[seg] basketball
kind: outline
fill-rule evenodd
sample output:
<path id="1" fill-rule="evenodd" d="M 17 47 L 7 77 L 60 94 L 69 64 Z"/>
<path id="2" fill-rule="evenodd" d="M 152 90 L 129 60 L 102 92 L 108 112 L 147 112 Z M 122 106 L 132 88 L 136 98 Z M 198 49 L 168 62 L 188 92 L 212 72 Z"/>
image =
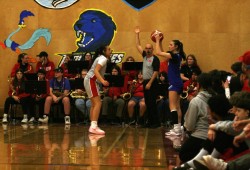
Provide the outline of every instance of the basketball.
<path id="1" fill-rule="evenodd" d="M 158 34 L 159 34 L 161 38 L 160 37 L 160 41 L 162 41 L 164 37 L 163 38 L 163 33 L 162 32 L 158 30 L 154 30 L 151 34 L 151 40 L 154 42 L 156 42 L 155 35 Z"/>

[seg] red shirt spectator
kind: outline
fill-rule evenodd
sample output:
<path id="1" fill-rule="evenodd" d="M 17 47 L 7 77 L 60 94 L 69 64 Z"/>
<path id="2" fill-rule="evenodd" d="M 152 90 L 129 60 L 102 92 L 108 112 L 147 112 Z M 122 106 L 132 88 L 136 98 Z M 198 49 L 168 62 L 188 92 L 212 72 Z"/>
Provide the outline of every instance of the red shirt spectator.
<path id="1" fill-rule="evenodd" d="M 167 73 L 168 69 L 168 61 L 163 61 L 161 62 L 160 63 L 160 67 L 159 72 L 163 72 L 163 71 Z"/>
<path id="2" fill-rule="evenodd" d="M 43 51 L 38 55 L 37 56 L 39 57 L 39 61 L 36 66 L 36 72 L 40 69 L 44 69 L 46 72 L 46 79 L 51 80 L 54 76 L 54 72 L 55 66 L 53 62 L 52 62 L 48 59 L 48 55 L 47 52 Z"/>
<path id="3" fill-rule="evenodd" d="M 248 77 L 244 80 L 243 85 L 242 91 L 246 91 L 250 92 L 250 80 L 249 82 L 250 74 L 250 51 L 248 51 L 244 53 L 239 59 L 241 60 L 242 64 L 242 68 L 243 74 L 244 72 L 247 76 Z"/>
<path id="4" fill-rule="evenodd" d="M 22 53 L 18 55 L 18 63 L 16 63 L 12 69 L 11 73 L 11 77 L 15 77 L 16 72 L 18 69 L 22 69 L 24 73 L 34 73 L 33 67 L 28 63 L 28 55 L 26 53 Z"/>

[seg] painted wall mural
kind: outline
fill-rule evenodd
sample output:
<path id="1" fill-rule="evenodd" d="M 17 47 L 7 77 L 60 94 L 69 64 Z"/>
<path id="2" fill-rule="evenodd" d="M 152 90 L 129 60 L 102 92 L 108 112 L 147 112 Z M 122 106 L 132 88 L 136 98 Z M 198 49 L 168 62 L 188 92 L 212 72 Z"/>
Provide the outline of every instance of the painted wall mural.
<path id="1" fill-rule="evenodd" d="M 134 9 L 139 11 L 151 5 L 153 4 L 151 3 L 153 3 L 157 0 L 123 0 L 125 3 Z"/>
<path id="2" fill-rule="evenodd" d="M 81 14 L 80 15 L 79 19 L 74 23 L 74 30 L 76 34 L 77 40 L 77 45 L 78 47 L 77 52 L 95 51 L 98 48 L 102 45 L 106 44 L 109 45 L 114 37 L 114 35 L 116 32 L 116 25 L 112 17 L 108 15 L 102 11 L 98 10 L 91 9 L 85 11 Z"/>
<path id="3" fill-rule="evenodd" d="M 39 39 L 39 38 L 44 37 L 48 46 L 49 42 L 50 43 L 51 38 L 51 34 L 48 29 L 44 28 L 39 28 L 36 30 L 34 32 L 28 41 L 23 44 L 19 44 L 19 43 L 11 39 L 12 37 L 24 28 L 26 27 L 24 19 L 25 19 L 28 17 L 34 16 L 34 15 L 31 11 L 25 10 L 23 10 L 20 14 L 19 22 L 18 24 L 18 28 L 9 34 L 5 41 L 0 43 L 0 45 L 4 48 L 9 48 L 19 54 L 22 51 L 32 48 L 34 45 Z"/>
<path id="4" fill-rule="evenodd" d="M 33 0 L 37 3 L 42 6 L 46 8 L 55 9 L 61 9 L 69 7 L 74 4 L 80 0 Z M 149 6 L 154 2 L 157 0 L 121 0 L 124 2 L 129 6 L 136 10 L 140 11 L 141 10 Z"/>
<path id="5" fill-rule="evenodd" d="M 103 11 L 96 9 L 88 9 L 86 10 L 80 14 L 79 19 L 73 24 L 73 28 L 75 32 L 76 38 L 76 43 L 77 49 L 72 54 L 74 62 L 75 61 L 83 61 L 85 57 L 84 57 L 87 51 L 88 52 L 94 53 L 100 46 L 105 45 L 110 45 L 115 36 L 117 29 L 116 23 L 115 22 L 111 16 L 107 14 Z M 121 63 L 123 58 L 126 54 L 123 52 L 113 52 L 111 58 L 111 62 L 114 63 Z M 62 64 L 68 54 L 58 53 L 58 55 L 62 57 L 61 62 L 60 60 L 59 66 Z"/>
<path id="6" fill-rule="evenodd" d="M 117 30 L 117 27 L 112 17 L 103 11 L 96 9 L 89 9 L 81 13 L 78 20 L 75 22 L 73 27 L 75 32 L 76 38 L 76 44 L 77 48 L 76 51 L 72 53 L 74 61 L 80 61 L 84 60 L 86 52 L 94 53 L 96 49 L 105 44 L 110 45 L 114 37 Z M 61 9 L 66 8 L 76 3 L 79 0 L 33 0 L 38 4 L 46 8 L 55 9 Z M 134 9 L 139 11 L 153 4 L 157 0 L 122 0 L 126 4 Z M 121 63 L 125 55 L 125 52 L 113 52 L 111 58 L 111 63 Z M 56 54 L 62 57 L 59 63 L 59 67 L 63 63 L 65 59 L 69 52 L 59 52 Z"/>
<path id="7" fill-rule="evenodd" d="M 36 2 L 40 5 L 47 8 L 54 9 L 61 9 L 69 7 L 78 1 L 80 0 L 35 0 L 35 2 Z"/>

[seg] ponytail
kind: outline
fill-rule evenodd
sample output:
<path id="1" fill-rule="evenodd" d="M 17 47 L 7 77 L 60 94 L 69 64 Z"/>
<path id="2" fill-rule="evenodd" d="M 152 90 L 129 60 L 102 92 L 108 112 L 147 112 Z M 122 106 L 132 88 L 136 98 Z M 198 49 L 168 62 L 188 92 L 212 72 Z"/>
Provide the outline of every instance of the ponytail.
<path id="1" fill-rule="evenodd" d="M 173 40 L 174 44 L 175 45 L 179 47 L 177 48 L 179 52 L 179 53 L 184 61 L 185 59 L 186 61 L 186 55 L 183 49 L 183 43 L 181 41 L 177 40 Z"/>
<path id="2" fill-rule="evenodd" d="M 104 46 L 101 46 L 96 50 L 93 58 L 93 62 L 92 63 L 94 62 L 96 58 L 100 55 L 104 55 L 104 51 L 106 50 L 107 45 L 102 45 Z"/>

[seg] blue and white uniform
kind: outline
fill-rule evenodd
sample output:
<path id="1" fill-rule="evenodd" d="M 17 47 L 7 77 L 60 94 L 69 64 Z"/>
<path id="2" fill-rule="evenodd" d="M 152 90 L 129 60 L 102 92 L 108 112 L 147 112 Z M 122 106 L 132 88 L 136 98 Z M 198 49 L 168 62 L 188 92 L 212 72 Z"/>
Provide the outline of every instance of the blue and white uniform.
<path id="1" fill-rule="evenodd" d="M 175 54 L 171 52 L 168 52 L 171 54 L 172 58 L 172 59 L 169 60 L 168 65 L 168 73 L 169 87 L 169 91 L 175 91 L 179 93 L 181 93 L 183 89 L 183 82 L 180 75 L 180 71 L 182 58 L 180 54 L 179 53 Z"/>

